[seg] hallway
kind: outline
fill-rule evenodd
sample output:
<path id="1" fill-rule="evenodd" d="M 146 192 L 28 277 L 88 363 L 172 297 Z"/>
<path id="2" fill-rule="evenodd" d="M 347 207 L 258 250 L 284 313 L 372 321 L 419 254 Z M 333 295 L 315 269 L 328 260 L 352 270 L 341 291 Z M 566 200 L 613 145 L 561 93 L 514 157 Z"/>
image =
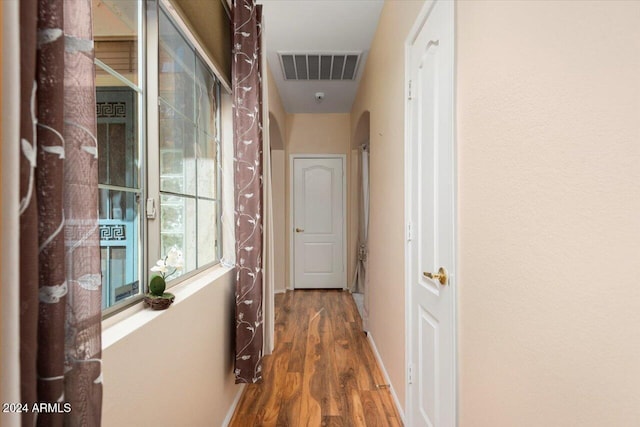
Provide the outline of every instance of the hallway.
<path id="1" fill-rule="evenodd" d="M 264 383 L 247 385 L 230 425 L 235 426 L 400 426 L 401 422 L 374 355 L 363 331 L 355 303 L 349 293 L 336 290 L 299 290 L 276 295 L 275 349 L 273 354 L 264 358 Z"/>
<path id="2" fill-rule="evenodd" d="M 640 0 L 349 0 L 21 0 L 0 2 L 0 132 L 0 379 L 0 426 L 49 425 L 187 427 L 269 426 L 552 427 L 640 427 L 640 70 Z M 166 310 L 147 308 L 144 300 L 171 303 Z"/>

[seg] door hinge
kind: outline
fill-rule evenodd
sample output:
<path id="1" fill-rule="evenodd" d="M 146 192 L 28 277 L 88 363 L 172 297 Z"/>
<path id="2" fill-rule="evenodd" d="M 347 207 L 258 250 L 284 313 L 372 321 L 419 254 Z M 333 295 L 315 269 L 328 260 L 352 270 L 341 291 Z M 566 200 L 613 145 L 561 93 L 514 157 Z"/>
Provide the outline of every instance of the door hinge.
<path id="1" fill-rule="evenodd" d="M 414 365 L 410 364 L 408 366 L 408 383 L 411 384 L 413 383 L 413 366 Z"/>
<path id="2" fill-rule="evenodd" d="M 407 241 L 412 241 L 412 225 L 410 222 L 407 226 Z"/>
<path id="3" fill-rule="evenodd" d="M 408 87 L 408 100 L 412 100 L 412 80 L 409 80 Z"/>

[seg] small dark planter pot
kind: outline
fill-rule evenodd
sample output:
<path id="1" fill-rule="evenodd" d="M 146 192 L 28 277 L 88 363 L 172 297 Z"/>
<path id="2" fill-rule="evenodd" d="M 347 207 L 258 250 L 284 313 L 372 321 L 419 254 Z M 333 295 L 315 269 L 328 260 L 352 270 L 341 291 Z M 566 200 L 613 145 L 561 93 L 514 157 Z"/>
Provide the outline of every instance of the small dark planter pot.
<path id="1" fill-rule="evenodd" d="M 149 307 L 154 310 L 164 310 L 168 308 L 174 301 L 175 297 L 173 294 L 164 292 L 162 296 L 153 295 L 149 293 L 145 294 L 144 299 L 144 306 Z"/>

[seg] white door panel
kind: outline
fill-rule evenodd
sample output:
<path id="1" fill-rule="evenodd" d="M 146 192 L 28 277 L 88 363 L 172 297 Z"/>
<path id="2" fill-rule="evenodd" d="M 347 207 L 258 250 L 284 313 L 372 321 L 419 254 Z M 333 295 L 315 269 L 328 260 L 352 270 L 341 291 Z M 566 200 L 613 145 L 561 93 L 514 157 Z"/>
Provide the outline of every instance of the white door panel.
<path id="1" fill-rule="evenodd" d="M 345 288 L 344 269 L 344 243 L 343 218 L 344 214 L 343 193 L 343 158 L 294 158 L 293 163 L 294 178 L 293 187 L 293 234 L 294 244 L 293 263 L 295 288 Z"/>
<path id="2" fill-rule="evenodd" d="M 409 48 L 409 61 L 411 85 L 411 99 L 408 104 L 409 140 L 407 149 L 409 222 L 414 231 L 412 240 L 408 243 L 409 317 L 409 356 L 412 376 L 409 388 L 409 425 L 416 426 L 451 427 L 456 426 L 455 397 L 455 281 L 452 274 L 455 270 L 455 204 L 453 109 L 453 2 L 438 0 L 432 2 L 426 19 Z M 446 284 L 441 283 L 438 276 L 428 277 L 425 273 L 437 274 L 442 266 L 448 273 Z"/>

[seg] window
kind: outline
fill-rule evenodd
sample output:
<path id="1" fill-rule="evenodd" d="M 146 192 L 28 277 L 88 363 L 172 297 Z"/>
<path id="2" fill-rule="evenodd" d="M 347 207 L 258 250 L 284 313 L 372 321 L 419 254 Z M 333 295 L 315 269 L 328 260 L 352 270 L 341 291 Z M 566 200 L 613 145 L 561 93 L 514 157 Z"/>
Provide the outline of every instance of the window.
<path id="1" fill-rule="evenodd" d="M 141 246 L 142 226 L 140 210 L 143 189 L 141 175 L 142 149 L 144 112 L 140 106 L 144 105 L 144 96 L 141 61 L 144 56 L 144 43 L 139 43 L 142 39 L 142 11 L 138 2 L 111 0 L 93 0 L 95 41 L 97 134 L 99 157 L 99 222 L 102 275 L 102 305 L 105 310 L 143 291 L 141 263 L 143 251 Z"/>
<path id="2" fill-rule="evenodd" d="M 161 220 L 160 241 L 163 254 L 174 245 L 181 248 L 184 256 L 185 272 L 210 264 L 219 258 L 220 248 L 218 219 L 220 215 L 218 170 L 219 136 L 219 84 L 214 76 L 163 11 L 161 11 L 159 22 L 159 73 L 160 169 L 160 212 Z"/>
<path id="3" fill-rule="evenodd" d="M 221 210 L 220 147 L 220 82 L 170 17 L 157 3 L 126 0 L 93 0 L 96 76 L 96 105 L 99 158 L 100 218 L 99 224 L 102 268 L 103 308 L 107 313 L 137 300 L 146 289 L 150 267 L 172 247 L 177 246 L 184 253 L 185 269 L 179 273 L 183 275 L 219 262 L 221 254 L 220 222 Z M 157 216 L 145 211 L 145 206 L 154 204 L 159 207 Z"/>

